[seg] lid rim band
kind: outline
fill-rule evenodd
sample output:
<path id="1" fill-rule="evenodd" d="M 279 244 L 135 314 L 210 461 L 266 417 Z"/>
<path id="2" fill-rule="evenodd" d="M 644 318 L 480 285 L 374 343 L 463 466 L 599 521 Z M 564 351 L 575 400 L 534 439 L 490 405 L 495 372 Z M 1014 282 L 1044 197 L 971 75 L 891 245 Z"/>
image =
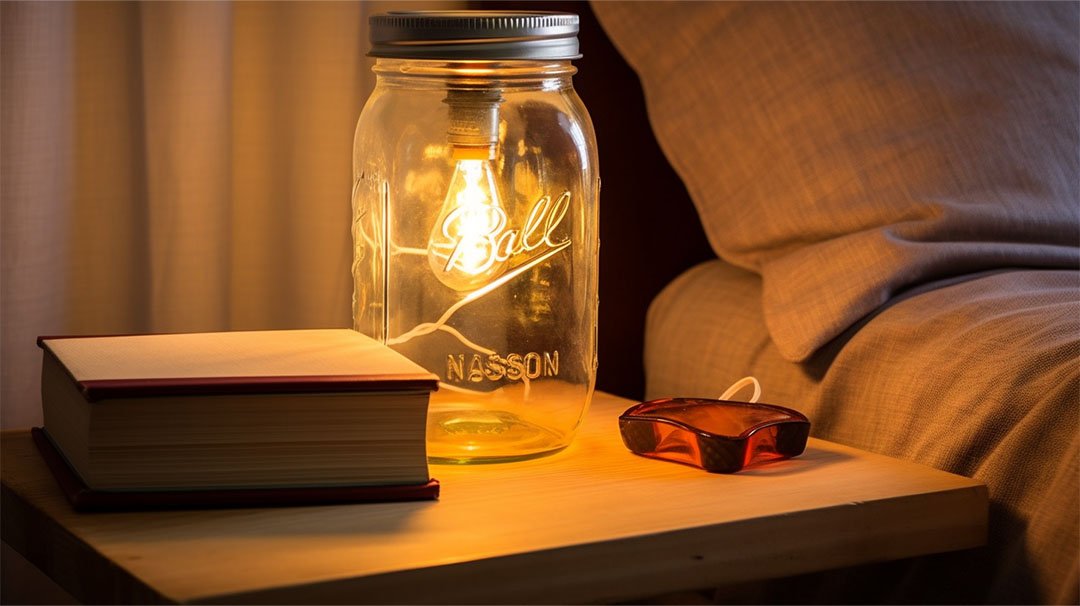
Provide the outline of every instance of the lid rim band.
<path id="1" fill-rule="evenodd" d="M 406 59 L 553 60 L 567 60 L 580 58 L 578 42 L 579 17 L 571 13 L 466 11 L 400 11 L 369 17 L 371 49 L 368 57 Z"/>

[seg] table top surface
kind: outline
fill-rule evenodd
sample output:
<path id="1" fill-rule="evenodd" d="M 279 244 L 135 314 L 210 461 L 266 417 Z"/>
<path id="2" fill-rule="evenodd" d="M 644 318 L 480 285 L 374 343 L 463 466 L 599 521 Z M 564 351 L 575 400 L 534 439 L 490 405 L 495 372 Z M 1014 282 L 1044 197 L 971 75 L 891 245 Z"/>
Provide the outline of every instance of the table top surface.
<path id="1" fill-rule="evenodd" d="M 598 392 L 574 445 L 556 455 L 524 462 L 467 466 L 431 466 L 442 485 L 441 501 L 282 508 L 79 514 L 70 508 L 24 431 L 3 433 L 4 540 L 54 578 L 77 598 L 88 600 L 275 602 L 577 602 L 614 600 L 977 546 L 985 542 L 987 507 L 986 487 L 970 479 L 812 438 L 803 456 L 726 475 L 711 474 L 686 466 L 638 457 L 625 450 L 618 435 L 617 416 L 633 402 Z M 44 539 L 68 546 L 42 555 L 34 545 Z M 84 570 L 115 579 L 77 579 Z"/>

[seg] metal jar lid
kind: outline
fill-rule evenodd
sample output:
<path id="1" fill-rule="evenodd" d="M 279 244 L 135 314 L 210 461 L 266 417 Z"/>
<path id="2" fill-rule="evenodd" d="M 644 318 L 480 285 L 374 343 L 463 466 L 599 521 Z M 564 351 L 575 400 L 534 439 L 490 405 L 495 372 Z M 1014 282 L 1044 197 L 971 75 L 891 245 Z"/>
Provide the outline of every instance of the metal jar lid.
<path id="1" fill-rule="evenodd" d="M 579 16 L 569 13 L 530 11 L 395 11 L 370 17 L 371 57 L 447 60 L 565 60 L 580 58 L 578 42 Z"/>

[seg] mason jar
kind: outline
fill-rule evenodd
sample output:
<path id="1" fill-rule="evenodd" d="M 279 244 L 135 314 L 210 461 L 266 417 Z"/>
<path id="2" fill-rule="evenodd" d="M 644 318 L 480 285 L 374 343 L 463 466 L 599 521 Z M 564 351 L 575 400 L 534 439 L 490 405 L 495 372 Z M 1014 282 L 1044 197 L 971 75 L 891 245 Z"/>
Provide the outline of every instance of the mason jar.
<path id="1" fill-rule="evenodd" d="M 433 462 L 487 462 L 523 459 L 559 451 L 570 443 L 589 404 L 595 384 L 598 250 L 597 209 L 599 186 L 596 144 L 590 119 L 572 84 L 578 50 L 578 16 L 564 13 L 467 11 L 444 12 L 408 11 L 371 17 L 371 38 L 377 83 L 361 114 L 355 131 L 353 168 L 354 328 L 383 342 L 439 376 L 439 389 L 432 395 L 427 425 L 428 455 Z"/>

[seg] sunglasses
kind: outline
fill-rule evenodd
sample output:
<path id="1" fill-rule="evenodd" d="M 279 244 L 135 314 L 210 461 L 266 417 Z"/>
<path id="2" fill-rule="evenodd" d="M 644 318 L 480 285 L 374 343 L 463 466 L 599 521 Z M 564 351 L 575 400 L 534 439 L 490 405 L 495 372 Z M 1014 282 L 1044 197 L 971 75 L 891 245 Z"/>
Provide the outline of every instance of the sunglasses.
<path id="1" fill-rule="evenodd" d="M 715 473 L 733 473 L 752 465 L 793 457 L 804 452 L 811 422 L 798 411 L 774 405 L 701 398 L 670 398 L 648 401 L 631 407 L 619 417 L 620 432 L 624 443 L 629 450 L 639 455 L 691 465 Z"/>

